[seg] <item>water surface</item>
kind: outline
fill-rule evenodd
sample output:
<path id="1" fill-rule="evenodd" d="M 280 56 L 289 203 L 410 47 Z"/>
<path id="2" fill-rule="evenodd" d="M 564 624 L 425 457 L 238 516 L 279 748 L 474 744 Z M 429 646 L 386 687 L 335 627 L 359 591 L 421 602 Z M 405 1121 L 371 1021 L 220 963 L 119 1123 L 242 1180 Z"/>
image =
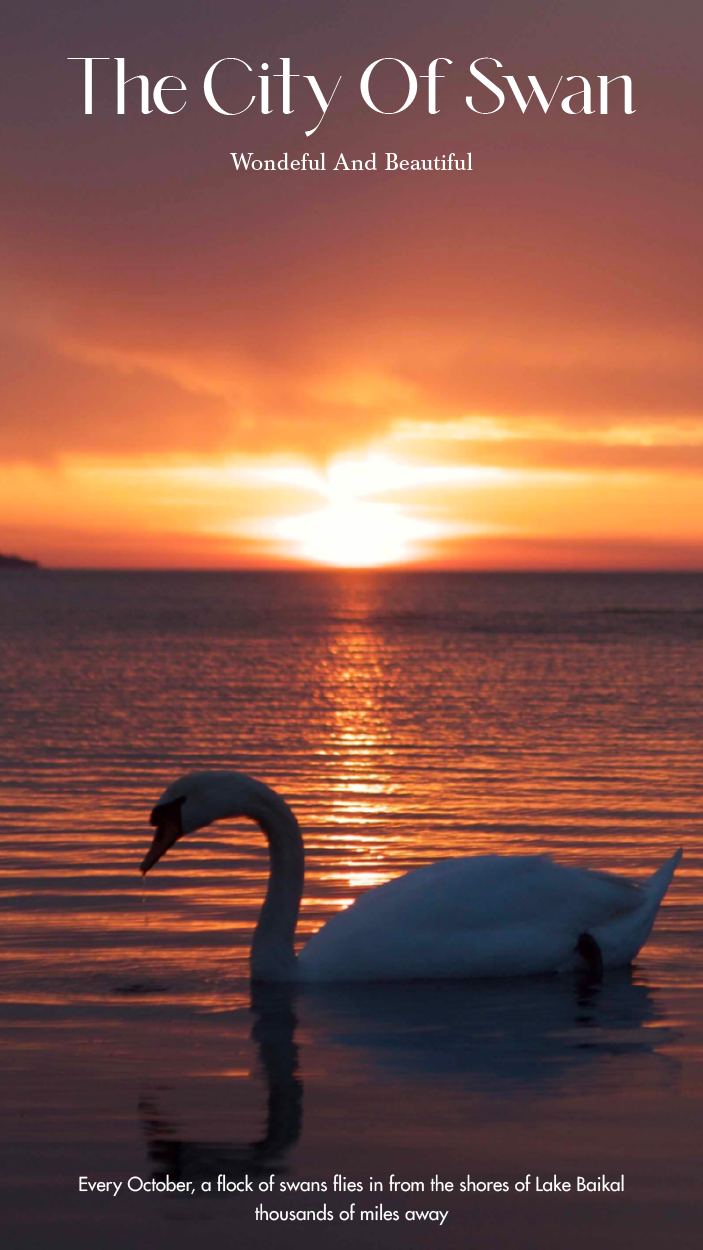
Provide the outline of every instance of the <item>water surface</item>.
<path id="1" fill-rule="evenodd" d="M 77 1175 L 255 1173 L 297 1177 L 479 1176 L 628 1173 L 623 1197 L 448 1196 L 443 1230 L 391 1223 L 372 1226 L 382 1244 L 513 1245 L 528 1212 L 540 1247 L 572 1245 L 617 1244 L 638 1228 L 648 1250 L 676 1232 L 684 1246 L 699 1215 L 701 1056 L 701 743 L 703 731 L 703 577 L 693 575 L 143 574 L 45 572 L 3 575 L 0 585 L 0 772 L 2 955 L 0 1001 L 8 1121 L 2 1170 L 12 1186 L 7 1210 L 16 1245 L 35 1244 L 42 1231 L 56 1245 L 124 1244 L 147 1233 L 155 1244 L 186 1245 L 201 1226 L 224 1244 L 252 1244 L 263 1235 L 244 1199 L 110 1198 L 77 1196 Z M 147 814 L 164 786 L 185 770 L 231 767 L 254 774 L 278 788 L 298 812 L 307 846 L 306 892 L 299 926 L 302 939 L 368 887 L 436 858 L 484 852 L 551 852 L 561 861 L 644 877 L 680 844 L 685 858 L 638 965 L 594 988 L 554 979 L 502 984 L 335 987 L 250 1001 L 247 950 L 268 874 L 263 841 L 254 826 L 223 824 L 183 841 L 142 884 L 136 870 L 150 840 Z M 267 1226 L 265 1236 L 286 1243 L 359 1239 L 358 1224 Z"/>

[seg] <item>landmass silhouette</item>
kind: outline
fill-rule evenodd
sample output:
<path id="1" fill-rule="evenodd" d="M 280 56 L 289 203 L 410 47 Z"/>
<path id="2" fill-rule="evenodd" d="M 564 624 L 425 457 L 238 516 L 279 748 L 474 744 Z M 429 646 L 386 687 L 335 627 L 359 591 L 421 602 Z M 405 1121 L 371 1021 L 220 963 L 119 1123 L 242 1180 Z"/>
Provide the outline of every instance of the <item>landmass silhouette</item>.
<path id="1" fill-rule="evenodd" d="M 35 569 L 40 567 L 37 561 L 23 559 L 15 555 L 4 555 L 0 552 L 0 570 L 9 569 Z"/>

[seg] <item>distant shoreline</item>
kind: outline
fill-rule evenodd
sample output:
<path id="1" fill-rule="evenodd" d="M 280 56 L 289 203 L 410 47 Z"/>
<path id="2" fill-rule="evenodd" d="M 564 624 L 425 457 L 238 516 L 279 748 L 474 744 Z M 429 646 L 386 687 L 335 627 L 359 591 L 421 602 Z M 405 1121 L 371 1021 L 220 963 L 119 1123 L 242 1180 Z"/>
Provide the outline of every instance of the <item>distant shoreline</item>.
<path id="1" fill-rule="evenodd" d="M 0 571 L 5 570 L 20 570 L 39 569 L 41 565 L 36 561 L 28 560 L 12 555 L 11 556 L 0 554 Z"/>

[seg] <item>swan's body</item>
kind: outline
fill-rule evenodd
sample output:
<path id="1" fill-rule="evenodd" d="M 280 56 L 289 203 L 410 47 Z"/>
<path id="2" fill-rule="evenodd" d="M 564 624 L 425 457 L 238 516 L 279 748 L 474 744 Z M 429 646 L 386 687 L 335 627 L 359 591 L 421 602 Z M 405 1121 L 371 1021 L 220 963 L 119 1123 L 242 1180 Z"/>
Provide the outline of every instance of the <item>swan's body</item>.
<path id="1" fill-rule="evenodd" d="M 252 944 L 252 979 L 264 981 L 366 981 L 527 975 L 566 971 L 584 966 L 583 950 L 594 948 L 606 969 L 629 965 L 646 941 L 681 854 L 680 849 L 642 886 L 609 874 L 558 866 L 547 856 L 484 856 L 447 860 L 410 872 L 364 894 L 356 903 L 327 922 L 295 957 L 294 936 L 303 884 L 304 860 L 302 836 L 295 816 L 281 797 L 263 783 L 233 772 L 208 772 L 184 776 L 165 791 L 150 817 L 158 832 L 141 868 L 144 873 L 184 834 L 226 818 L 246 816 L 257 822 L 269 841 L 271 864 L 269 886 Z"/>

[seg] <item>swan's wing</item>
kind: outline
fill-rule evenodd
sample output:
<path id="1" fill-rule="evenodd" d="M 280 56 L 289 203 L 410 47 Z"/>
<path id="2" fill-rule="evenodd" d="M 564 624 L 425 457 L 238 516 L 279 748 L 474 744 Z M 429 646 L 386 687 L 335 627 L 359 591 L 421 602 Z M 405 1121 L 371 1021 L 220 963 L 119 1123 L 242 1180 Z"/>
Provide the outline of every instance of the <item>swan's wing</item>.
<path id="1" fill-rule="evenodd" d="M 335 923 L 346 918 L 364 925 L 373 921 L 429 929 L 437 932 L 479 930 L 517 923 L 582 925 L 579 932 L 593 924 L 603 924 L 616 915 L 634 910 L 642 904 L 642 890 L 629 881 L 603 873 L 570 868 L 555 864 L 548 855 L 532 856 L 485 856 L 446 860 L 409 873 L 363 895 L 354 906 L 335 919 Z"/>
<path id="2" fill-rule="evenodd" d="M 556 866 L 548 856 L 488 856 L 444 861 L 415 871 L 368 892 L 350 908 L 331 919 L 300 953 L 302 975 L 323 979 L 371 979 L 379 977 L 508 975 L 553 970 L 572 958 L 578 936 L 642 906 L 643 893 L 639 887 L 609 875 Z"/>

